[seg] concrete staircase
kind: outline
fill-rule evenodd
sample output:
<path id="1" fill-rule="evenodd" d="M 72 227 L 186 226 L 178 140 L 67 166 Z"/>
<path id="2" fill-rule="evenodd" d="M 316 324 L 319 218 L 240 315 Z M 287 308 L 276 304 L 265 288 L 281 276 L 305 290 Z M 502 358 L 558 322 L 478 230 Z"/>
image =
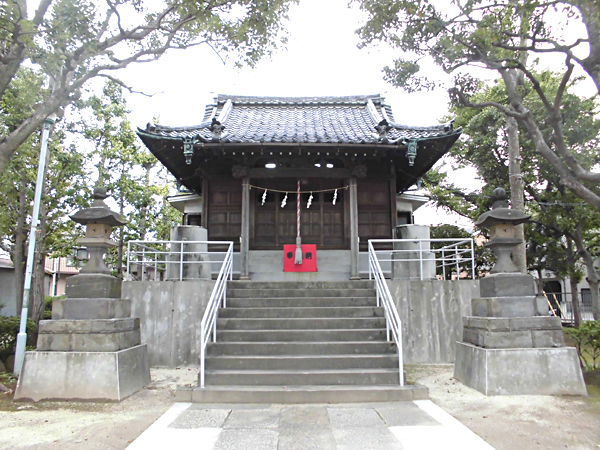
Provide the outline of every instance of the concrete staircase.
<path id="1" fill-rule="evenodd" d="M 420 386 L 399 386 L 398 358 L 396 344 L 386 341 L 386 328 L 383 308 L 377 307 L 373 281 L 292 282 L 255 282 L 234 281 L 228 283 L 227 308 L 220 309 L 217 327 L 217 342 L 208 344 L 204 388 L 180 388 L 177 393 L 178 401 L 189 401 L 205 403 L 293 403 L 368 402 L 410 400 L 428 398 L 428 390 Z"/>

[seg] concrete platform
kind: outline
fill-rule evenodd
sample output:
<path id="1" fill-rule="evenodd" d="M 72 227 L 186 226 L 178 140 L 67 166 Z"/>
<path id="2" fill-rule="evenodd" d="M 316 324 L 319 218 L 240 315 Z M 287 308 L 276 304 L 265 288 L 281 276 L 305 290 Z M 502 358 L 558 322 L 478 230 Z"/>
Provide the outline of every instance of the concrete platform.
<path id="1" fill-rule="evenodd" d="M 42 400 L 69 400 L 120 401 L 138 391 L 150 382 L 147 347 L 143 344 L 123 350 L 114 352 L 56 352 L 38 351 L 26 352 L 23 366 L 14 397 L 15 400 L 31 400 L 36 402 Z"/>
<path id="2" fill-rule="evenodd" d="M 588 395 L 578 360 L 576 349 L 571 347 L 547 348 L 486 349 L 462 342 L 457 342 L 454 377 L 466 385 L 486 395 Z"/>
<path id="3" fill-rule="evenodd" d="M 345 450 L 353 449 L 392 450 L 494 450 L 491 446 L 429 400 L 420 400 L 412 402 L 356 405 L 239 405 L 231 406 L 176 403 L 127 448 L 131 450 L 142 450 L 172 448 L 207 450 Z"/>

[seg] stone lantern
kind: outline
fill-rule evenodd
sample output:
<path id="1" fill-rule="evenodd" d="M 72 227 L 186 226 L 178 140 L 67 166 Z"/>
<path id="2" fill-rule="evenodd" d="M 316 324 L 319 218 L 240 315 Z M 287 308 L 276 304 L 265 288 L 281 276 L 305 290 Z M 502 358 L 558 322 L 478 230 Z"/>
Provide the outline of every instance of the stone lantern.
<path id="1" fill-rule="evenodd" d="M 481 215 L 475 225 L 490 228 L 490 239 L 485 245 L 493 250 L 497 258 L 497 263 L 487 276 L 480 280 L 480 297 L 472 300 L 472 315 L 463 318 L 463 340 L 456 343 L 454 375 L 457 380 L 487 395 L 513 395 L 532 394 L 555 395 L 587 395 L 575 348 L 566 347 L 560 318 L 548 316 L 548 304 L 545 297 L 536 295 L 535 281 L 531 275 L 519 272 L 511 257 L 511 252 L 521 241 L 515 237 L 515 226 L 529 220 L 529 216 L 518 210 L 508 208 L 507 195 L 503 189 L 495 189 L 492 194 L 493 204 L 492 210 Z"/>
<path id="2" fill-rule="evenodd" d="M 67 297 L 82 298 L 86 297 L 115 298 L 120 297 L 120 280 L 111 275 L 111 271 L 105 264 L 103 258 L 109 249 L 117 245 L 110 237 L 114 227 L 121 226 L 126 223 L 119 214 L 110 210 L 103 200 L 108 197 L 105 187 L 96 187 L 92 196 L 93 202 L 90 208 L 80 210 L 71 216 L 71 220 L 86 226 L 85 236 L 76 242 L 80 245 L 86 247 L 89 253 L 89 260 L 80 271 L 80 275 L 70 278 L 67 282 Z"/>
<path id="3" fill-rule="evenodd" d="M 103 201 L 107 197 L 106 189 L 97 186 L 92 196 L 92 207 L 78 211 L 71 219 L 86 226 L 86 236 L 77 242 L 87 248 L 91 258 L 78 274 L 67 278 L 66 298 L 53 300 L 52 320 L 43 320 L 39 322 L 37 350 L 25 353 L 24 363 L 15 394 L 15 399 L 103 400 L 119 401 L 147 385 L 150 380 L 147 346 L 141 343 L 140 318 L 131 318 L 131 300 L 121 298 L 121 279 L 114 277 L 104 263 L 103 258 L 108 249 L 117 245 L 110 238 L 113 227 L 121 226 L 125 223 L 119 214 L 110 211 Z"/>
<path id="4" fill-rule="evenodd" d="M 522 211 L 508 208 L 508 197 L 504 189 L 498 188 L 493 191 L 491 198 L 493 202 L 492 210 L 481 215 L 477 221 L 476 226 L 490 229 L 490 241 L 484 245 L 492 250 L 497 258 L 497 263 L 489 273 L 517 273 L 520 271 L 511 258 L 511 254 L 516 246 L 520 244 L 521 240 L 515 237 L 515 226 L 526 222 L 531 218 Z"/>

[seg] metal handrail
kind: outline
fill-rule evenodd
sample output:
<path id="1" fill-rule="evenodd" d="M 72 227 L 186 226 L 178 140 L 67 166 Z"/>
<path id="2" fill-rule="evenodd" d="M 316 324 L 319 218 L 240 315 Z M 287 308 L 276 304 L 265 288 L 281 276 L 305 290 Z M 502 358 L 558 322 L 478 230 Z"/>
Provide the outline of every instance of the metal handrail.
<path id="1" fill-rule="evenodd" d="M 385 313 L 386 323 L 386 338 L 390 342 L 390 332 L 398 348 L 399 374 L 399 378 L 400 386 L 404 386 L 405 382 L 404 378 L 402 340 L 401 320 L 385 279 L 371 240 L 368 241 L 369 260 L 369 268 L 370 276 L 373 274 L 375 281 L 377 297 L 377 307 L 383 304 Z"/>
<path id="2" fill-rule="evenodd" d="M 220 245 L 229 245 L 232 241 L 173 241 L 161 240 L 151 241 L 133 240 L 128 242 L 126 273 L 126 280 L 132 281 L 131 270 L 132 266 L 141 266 L 141 279 L 144 279 L 145 268 L 150 268 L 154 270 L 154 279 L 156 282 L 159 278 L 159 272 L 164 272 L 169 265 L 178 265 L 179 280 L 183 282 L 183 269 L 184 265 L 202 264 L 218 264 L 222 261 L 212 260 L 189 260 L 184 257 L 188 255 L 222 255 L 227 252 L 221 251 L 184 251 L 186 246 L 201 244 L 209 246 Z M 179 250 L 172 250 L 166 246 L 179 245 Z M 177 255 L 176 259 L 170 260 L 167 258 Z M 161 245 L 164 248 L 156 248 Z"/>
<path id="3" fill-rule="evenodd" d="M 233 242 L 229 242 L 229 247 L 227 251 L 222 265 L 201 322 L 200 345 L 200 387 L 204 388 L 205 380 L 205 351 L 211 335 L 214 343 L 216 341 L 217 323 L 218 312 L 220 307 L 226 308 L 226 301 L 227 281 L 233 279 Z"/>
<path id="4" fill-rule="evenodd" d="M 419 262 L 420 280 L 424 279 L 423 265 L 428 259 L 423 258 L 423 253 L 433 254 L 435 258 L 436 268 L 442 268 L 443 276 L 445 280 L 446 270 L 446 266 L 455 267 L 458 276 L 460 272 L 459 264 L 470 261 L 472 278 L 475 279 L 474 241 L 470 238 L 455 239 L 449 238 L 443 238 L 423 239 L 416 238 L 412 239 L 374 239 L 368 241 L 377 244 L 401 244 L 403 243 L 418 244 L 418 249 L 401 249 L 377 250 L 376 253 L 386 253 L 390 255 L 390 259 L 386 259 L 378 258 L 380 262 Z M 433 243 L 436 242 L 449 242 L 450 244 L 437 248 L 423 249 L 423 243 Z M 398 258 L 394 255 L 401 255 L 404 253 L 413 254 L 418 252 L 418 258 Z M 467 246 L 467 248 L 461 248 L 458 246 Z M 441 253 L 440 258 L 436 255 Z"/>

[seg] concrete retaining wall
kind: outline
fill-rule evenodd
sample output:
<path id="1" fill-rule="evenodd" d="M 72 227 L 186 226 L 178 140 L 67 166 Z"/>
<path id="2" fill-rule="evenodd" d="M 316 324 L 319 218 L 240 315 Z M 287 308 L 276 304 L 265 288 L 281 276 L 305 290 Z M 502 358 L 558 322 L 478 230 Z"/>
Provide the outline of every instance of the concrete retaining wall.
<path id="1" fill-rule="evenodd" d="M 215 282 L 208 280 L 191 281 L 144 281 L 122 282 L 122 297 L 132 300 L 132 317 L 141 318 L 141 341 L 148 345 L 150 365 L 173 367 L 199 365 L 199 339 L 200 323 Z M 403 329 L 403 340 L 405 363 L 453 363 L 455 343 L 462 340 L 462 317 L 470 315 L 471 299 L 479 296 L 479 281 L 446 281 L 430 280 L 422 281 L 388 280 L 388 285 L 401 317 Z"/>
<path id="2" fill-rule="evenodd" d="M 403 345 L 403 352 L 406 364 L 433 363 L 454 363 L 456 341 L 462 341 L 463 316 L 471 316 L 471 299 L 479 296 L 479 281 L 466 280 L 462 281 L 448 281 L 430 280 L 418 281 L 396 280 L 387 280 L 391 295 L 395 300 L 402 323 Z"/>
<path id="3" fill-rule="evenodd" d="M 142 281 L 122 282 L 122 297 L 132 300 L 132 317 L 141 318 L 141 341 L 148 346 L 149 361 L 151 366 L 161 366 L 174 367 L 199 365 L 199 344 L 200 324 L 207 304 L 214 286 L 215 282 L 210 280 L 199 280 L 195 281 Z"/>

